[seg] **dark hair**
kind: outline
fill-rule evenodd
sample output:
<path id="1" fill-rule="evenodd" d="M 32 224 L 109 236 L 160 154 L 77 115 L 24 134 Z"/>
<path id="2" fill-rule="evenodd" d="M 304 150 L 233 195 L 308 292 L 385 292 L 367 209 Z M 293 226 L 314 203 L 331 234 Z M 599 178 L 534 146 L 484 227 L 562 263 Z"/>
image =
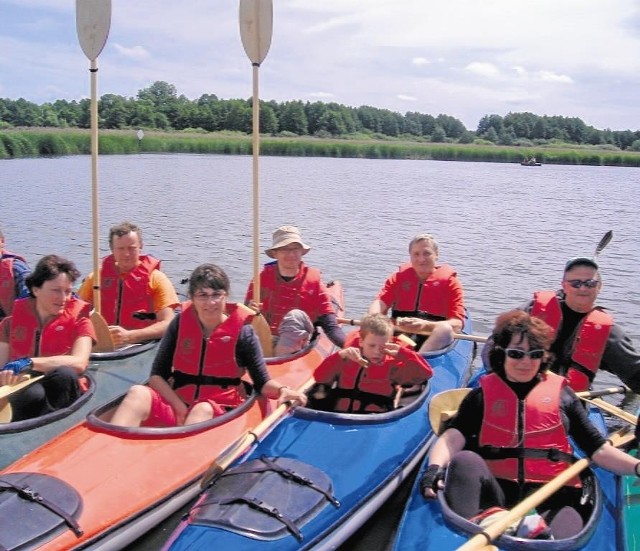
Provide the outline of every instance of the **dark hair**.
<path id="1" fill-rule="evenodd" d="M 32 290 L 34 288 L 41 288 L 45 282 L 56 278 L 61 274 L 65 273 L 73 284 L 81 275 L 73 262 L 54 254 L 44 256 L 40 259 L 31 273 L 25 280 L 26 285 L 28 288 L 31 296 L 34 297 Z"/>
<path id="2" fill-rule="evenodd" d="M 140 227 L 128 221 L 121 222 L 122 223 L 115 225 L 110 228 L 109 235 L 109 245 L 111 248 L 113 241 L 114 237 L 121 237 L 127 235 L 132 232 L 135 232 L 139 239 L 141 247 L 142 245 L 142 231 Z"/>
<path id="3" fill-rule="evenodd" d="M 229 279 L 225 272 L 219 267 L 213 264 L 202 264 L 195 269 L 189 278 L 188 285 L 188 292 L 191 297 L 199 289 L 206 288 L 210 288 L 214 290 L 225 290 L 228 294 L 230 287 Z"/>
<path id="4" fill-rule="evenodd" d="M 542 320 L 521 310 L 514 310 L 498 315 L 489 345 L 489 351 L 488 355 L 490 368 L 503 378 L 505 378 L 504 364 L 505 358 L 504 348 L 508 348 L 514 335 L 520 335 L 522 340 L 527 339 L 531 350 L 542 349 L 546 352 L 541 365 L 540 372 L 545 371 L 548 367 L 549 356 L 548 351 L 552 341 L 552 328 Z"/>

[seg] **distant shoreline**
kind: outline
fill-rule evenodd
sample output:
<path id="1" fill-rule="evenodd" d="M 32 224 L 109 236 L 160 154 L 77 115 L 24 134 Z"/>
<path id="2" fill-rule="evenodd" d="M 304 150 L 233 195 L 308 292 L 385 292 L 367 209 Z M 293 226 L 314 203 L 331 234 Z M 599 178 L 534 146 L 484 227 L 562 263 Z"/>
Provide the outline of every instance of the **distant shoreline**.
<path id="1" fill-rule="evenodd" d="M 265 156 L 283 156 L 380 159 L 444 160 L 449 161 L 519 163 L 533 156 L 541 164 L 640 167 L 640 153 L 589 146 L 562 144 L 523 147 L 492 145 L 485 143 L 461 144 L 399 140 L 298 137 L 280 137 L 264 135 L 260 141 L 260 155 Z M 179 153 L 248 155 L 252 153 L 252 139 L 250 135 L 231 132 L 210 133 L 145 131 L 143 139 L 137 139 L 137 129 L 124 130 L 101 130 L 99 136 L 100 154 Z M 0 130 L 0 159 L 44 157 L 90 154 L 90 131 L 77 129 L 35 128 L 20 128 Z"/>

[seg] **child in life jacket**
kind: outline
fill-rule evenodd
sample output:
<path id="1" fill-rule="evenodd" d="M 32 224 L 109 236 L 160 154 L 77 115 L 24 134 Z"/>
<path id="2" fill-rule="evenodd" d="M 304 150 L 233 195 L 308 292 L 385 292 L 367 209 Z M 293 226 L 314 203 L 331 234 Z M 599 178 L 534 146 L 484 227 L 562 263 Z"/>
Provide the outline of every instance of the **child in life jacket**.
<path id="1" fill-rule="evenodd" d="M 315 371 L 316 385 L 310 394 L 312 399 L 312 408 L 328 411 L 351 413 L 371 413 L 388 411 L 394 408 L 393 398 L 398 386 L 411 386 L 425 383 L 432 375 L 432 368 L 422 356 L 393 337 L 394 327 L 391 320 L 385 315 L 379 313 L 366 315 L 362 320 L 360 330 L 349 334 L 344 348 L 327 357 Z"/>

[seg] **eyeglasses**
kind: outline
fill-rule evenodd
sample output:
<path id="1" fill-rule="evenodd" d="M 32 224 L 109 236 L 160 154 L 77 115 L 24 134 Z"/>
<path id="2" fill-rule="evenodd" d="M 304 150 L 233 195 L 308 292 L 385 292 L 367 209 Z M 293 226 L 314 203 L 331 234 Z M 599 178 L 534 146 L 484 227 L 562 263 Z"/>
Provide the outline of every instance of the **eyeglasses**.
<path id="1" fill-rule="evenodd" d="M 531 350 L 527 352 L 519 349 L 510 348 L 506 348 L 505 351 L 506 354 L 509 358 L 519 360 L 523 359 L 525 356 L 529 356 L 531 360 L 535 360 L 542 359 L 544 355 L 544 350 L 540 349 Z"/>
<path id="2" fill-rule="evenodd" d="M 576 279 L 571 280 L 565 280 L 570 286 L 576 289 L 580 289 L 583 286 L 590 288 L 595 288 L 598 284 L 600 280 L 592 279 L 582 280 Z"/>
<path id="3" fill-rule="evenodd" d="M 199 302 L 206 302 L 210 301 L 217 302 L 221 300 L 222 298 L 226 296 L 226 291 L 216 291 L 210 294 L 205 292 L 198 292 L 193 295 L 193 299 Z"/>

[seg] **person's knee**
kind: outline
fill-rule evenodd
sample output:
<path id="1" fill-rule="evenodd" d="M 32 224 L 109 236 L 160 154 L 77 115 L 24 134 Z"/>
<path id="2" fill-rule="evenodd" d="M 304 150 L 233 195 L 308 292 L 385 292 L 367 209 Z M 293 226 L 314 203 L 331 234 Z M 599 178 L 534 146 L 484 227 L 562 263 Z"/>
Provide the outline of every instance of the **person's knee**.
<path id="1" fill-rule="evenodd" d="M 151 392 L 149 388 L 143 385 L 133 385 L 128 391 L 123 400 L 123 404 L 130 408 L 138 410 L 150 410 L 151 404 Z"/>
<path id="2" fill-rule="evenodd" d="M 210 420 L 214 417 L 214 411 L 212 405 L 208 402 L 200 402 L 195 404 L 189 413 L 185 421 L 185 425 L 197 423 Z"/>

